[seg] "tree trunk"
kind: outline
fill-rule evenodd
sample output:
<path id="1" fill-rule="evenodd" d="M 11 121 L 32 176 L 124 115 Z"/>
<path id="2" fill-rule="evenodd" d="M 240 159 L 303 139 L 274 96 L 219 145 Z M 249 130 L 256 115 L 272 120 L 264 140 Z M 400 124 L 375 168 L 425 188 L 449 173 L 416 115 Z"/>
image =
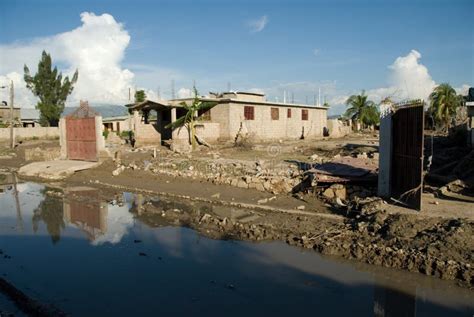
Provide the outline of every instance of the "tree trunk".
<path id="1" fill-rule="evenodd" d="M 193 119 L 190 123 L 190 130 L 191 140 L 192 150 L 194 151 L 196 147 L 195 129 L 195 124 Z"/>

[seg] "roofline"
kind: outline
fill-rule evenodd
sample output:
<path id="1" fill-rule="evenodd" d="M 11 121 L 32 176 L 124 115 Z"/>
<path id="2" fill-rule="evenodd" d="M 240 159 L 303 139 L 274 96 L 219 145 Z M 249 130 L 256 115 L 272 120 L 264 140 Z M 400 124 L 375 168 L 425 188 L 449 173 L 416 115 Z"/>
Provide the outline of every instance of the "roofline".
<path id="1" fill-rule="evenodd" d="M 165 107 L 171 107 L 168 100 L 162 100 L 158 101 L 148 100 L 148 99 L 144 101 L 137 104 L 137 103 L 126 104 L 125 107 L 126 107 L 133 110 L 134 109 L 141 108 L 149 104 L 156 106 Z"/>
<path id="2" fill-rule="evenodd" d="M 225 99 L 229 101 L 227 102 L 246 104 L 263 105 L 285 107 L 301 108 L 316 109 L 325 109 L 325 110 L 329 109 L 329 107 L 323 106 L 311 105 L 301 104 L 287 103 L 273 102 L 265 101 L 261 102 L 257 101 L 250 101 L 234 99 Z"/>
<path id="3" fill-rule="evenodd" d="M 248 95 L 261 96 L 265 96 L 265 94 L 261 93 L 248 92 L 242 91 L 227 91 L 229 92 L 224 92 L 220 93 L 221 95 L 226 94 L 239 94 Z"/>
<path id="4" fill-rule="evenodd" d="M 126 120 L 131 116 L 125 115 L 123 116 L 107 117 L 103 117 L 102 120 L 103 122 L 106 121 L 124 120 Z"/>
<path id="5" fill-rule="evenodd" d="M 300 104 L 288 103 L 284 103 L 264 101 L 254 101 L 244 100 L 229 98 L 208 98 L 200 97 L 199 99 L 202 101 L 216 102 L 219 104 L 231 103 L 248 104 L 256 105 L 271 106 L 288 107 L 297 108 L 320 109 L 324 109 L 326 110 L 330 108 L 325 106 L 310 105 Z M 182 98 L 170 100 L 174 102 L 185 101 L 189 101 L 195 99 L 191 97 L 189 98 Z"/>

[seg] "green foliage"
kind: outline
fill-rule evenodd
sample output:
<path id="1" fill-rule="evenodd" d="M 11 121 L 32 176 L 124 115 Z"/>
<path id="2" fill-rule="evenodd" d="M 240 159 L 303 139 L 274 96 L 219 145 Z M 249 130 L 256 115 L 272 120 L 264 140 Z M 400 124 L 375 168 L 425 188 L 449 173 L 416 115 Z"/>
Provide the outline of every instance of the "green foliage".
<path id="1" fill-rule="evenodd" d="M 195 123 L 197 119 L 197 115 L 199 111 L 205 112 L 215 106 L 217 102 L 202 101 L 199 97 L 197 89 L 193 86 L 194 98 L 190 106 L 184 101 L 179 104 L 186 110 L 186 114 L 182 116 L 175 121 L 167 125 L 166 128 L 170 128 L 174 129 L 179 128 L 183 126 L 187 127 L 189 135 L 189 140 L 192 146 L 193 150 L 196 148 Z"/>
<path id="2" fill-rule="evenodd" d="M 137 91 L 136 91 L 134 96 L 135 100 L 135 103 L 139 103 L 145 101 L 147 96 L 146 95 L 145 91 L 143 90 L 139 90 Z"/>
<path id="3" fill-rule="evenodd" d="M 24 64 L 24 79 L 26 83 L 26 87 L 31 90 L 33 94 L 39 98 L 39 101 L 36 107 L 40 112 L 40 122 L 42 126 L 57 126 L 59 121 L 60 116 L 64 109 L 66 99 L 73 90 L 73 86 L 77 82 L 78 76 L 78 71 L 75 72 L 71 80 L 66 76 L 63 80 L 62 73 L 58 72 L 57 67 L 52 68 L 52 60 L 50 55 L 43 51 L 41 59 L 38 64 L 38 71 L 34 76 L 30 75 L 30 69 Z"/>
<path id="4" fill-rule="evenodd" d="M 63 211 L 63 206 L 62 202 L 57 199 L 46 194 L 48 188 L 46 188 L 41 191 L 45 198 L 35 210 L 34 210 L 32 218 L 33 232 L 37 233 L 41 221 L 45 223 L 46 229 L 50 236 L 53 244 L 59 242 L 61 234 L 61 231 L 65 229 L 65 225 Z"/>
<path id="5" fill-rule="evenodd" d="M 131 134 L 132 139 L 134 136 L 134 132 L 131 130 L 123 130 L 125 131 L 121 131 L 120 136 L 121 138 L 125 139 L 129 139 Z"/>
<path id="6" fill-rule="evenodd" d="M 433 116 L 435 122 L 439 124 L 443 124 L 447 131 L 450 127 L 452 118 L 456 113 L 457 108 L 462 105 L 463 101 L 462 96 L 457 95 L 456 91 L 448 83 L 444 83 L 434 88 L 433 92 L 429 95 L 430 105 L 429 110 Z"/>
<path id="7" fill-rule="evenodd" d="M 104 138 L 107 139 L 110 132 L 108 131 L 110 130 L 105 129 L 102 134 L 103 134 Z"/>
<path id="8" fill-rule="evenodd" d="M 373 101 L 368 100 L 368 96 L 366 95 L 364 90 L 360 95 L 354 95 L 350 96 L 346 102 L 348 108 L 346 111 L 345 116 L 352 120 L 361 122 L 366 126 L 378 124 L 380 119 L 378 109 L 376 105 Z"/>

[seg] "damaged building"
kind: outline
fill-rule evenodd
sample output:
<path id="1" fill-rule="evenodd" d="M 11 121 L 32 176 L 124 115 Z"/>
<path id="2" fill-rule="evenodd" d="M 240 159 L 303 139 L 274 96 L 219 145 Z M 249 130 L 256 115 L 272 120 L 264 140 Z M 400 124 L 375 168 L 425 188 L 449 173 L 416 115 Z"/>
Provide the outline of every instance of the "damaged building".
<path id="1" fill-rule="evenodd" d="M 222 93 L 211 93 L 205 97 L 200 97 L 201 101 L 216 102 L 215 106 L 206 112 L 198 113 L 198 123 L 196 127 L 197 134 L 208 142 L 234 140 L 237 135 L 244 135 L 258 141 L 309 138 L 307 139 L 322 137 L 327 127 L 327 113 L 328 107 L 290 103 L 283 103 L 267 101 L 264 94 L 245 92 L 226 92 Z M 137 142 L 154 143 L 172 140 L 174 144 L 188 142 L 188 133 L 185 128 L 171 129 L 165 126 L 184 115 L 186 110 L 181 103 L 192 104 L 193 98 L 178 99 L 154 101 L 149 100 L 136 104 L 126 105 L 133 114 L 130 124 L 134 132 Z"/>

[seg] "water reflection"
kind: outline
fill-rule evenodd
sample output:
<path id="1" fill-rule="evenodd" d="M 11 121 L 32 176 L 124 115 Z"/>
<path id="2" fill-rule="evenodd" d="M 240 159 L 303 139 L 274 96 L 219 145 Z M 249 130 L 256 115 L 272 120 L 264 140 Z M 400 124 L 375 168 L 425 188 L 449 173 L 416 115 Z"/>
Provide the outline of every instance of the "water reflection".
<path id="1" fill-rule="evenodd" d="M 41 222 L 45 223 L 47 231 L 49 234 L 53 243 L 54 244 L 59 242 L 61 236 L 61 232 L 65 227 L 65 223 L 63 217 L 63 209 L 61 205 L 58 200 L 48 195 L 45 195 L 46 191 L 46 187 L 41 190 L 41 194 L 45 197 L 38 207 L 34 210 L 32 218 L 32 224 L 34 233 L 38 233 L 39 223 Z"/>
<path id="2" fill-rule="evenodd" d="M 404 293 L 398 290 L 382 287 L 376 285 L 374 288 L 374 317 L 392 317 L 404 316 L 408 317 L 412 316 L 416 316 L 416 297 L 412 295 L 415 292 L 408 293 Z"/>
<path id="3" fill-rule="evenodd" d="M 191 230 L 171 227 L 173 223 L 161 216 L 161 210 L 200 214 L 212 212 L 246 219 L 252 215 L 234 209 L 230 210 L 217 206 L 156 198 L 151 200 L 139 195 L 124 193 L 118 200 L 107 203 L 102 201 L 96 189 L 85 187 L 71 187 L 64 189 L 65 198 L 55 194 L 53 189 L 36 183 L 14 183 L 3 188 L 0 197 L 0 248 L 22 259 L 25 270 L 19 271 L 5 261 L 0 261 L 0 271 L 7 273 L 25 286 L 33 287 L 37 294 L 49 294 L 54 300 L 56 295 L 67 296 L 71 300 L 59 304 L 74 315 L 176 315 L 180 313 L 188 316 L 201 309 L 208 315 L 242 315 L 252 310 L 254 315 L 271 313 L 275 316 L 317 311 L 323 315 L 337 314 L 385 316 L 462 315 L 472 311 L 470 291 L 457 289 L 442 281 L 381 268 L 376 268 L 345 261 L 323 258 L 313 252 L 304 252 L 280 243 L 251 243 L 210 240 Z M 122 296 L 139 284 L 143 292 L 138 296 L 133 296 L 117 303 L 116 298 Z M 69 262 L 68 270 L 61 270 L 55 263 Z M 71 278 L 70 269 L 88 279 Z M 90 301 L 91 292 L 102 300 Z M 35 267 L 46 267 L 39 276 Z M 236 286 L 236 290 L 229 292 L 229 283 Z M 156 207 L 152 213 L 147 208 L 147 204 Z M 47 260 L 52 257 L 59 259 L 52 264 Z M 87 301 L 89 306 L 80 305 Z M 39 239 L 45 235 L 50 238 Z M 215 288 L 222 284 L 222 289 Z"/>
<path id="4" fill-rule="evenodd" d="M 65 190 L 66 196 L 71 195 L 75 196 L 74 200 L 69 200 L 65 199 L 63 203 L 63 210 L 65 222 L 76 226 L 86 233 L 87 238 L 91 241 L 94 241 L 107 232 L 107 226 L 108 204 L 99 201 L 99 194 L 96 189 L 88 188 L 69 188 Z M 89 201 L 86 205 L 85 201 Z"/>

